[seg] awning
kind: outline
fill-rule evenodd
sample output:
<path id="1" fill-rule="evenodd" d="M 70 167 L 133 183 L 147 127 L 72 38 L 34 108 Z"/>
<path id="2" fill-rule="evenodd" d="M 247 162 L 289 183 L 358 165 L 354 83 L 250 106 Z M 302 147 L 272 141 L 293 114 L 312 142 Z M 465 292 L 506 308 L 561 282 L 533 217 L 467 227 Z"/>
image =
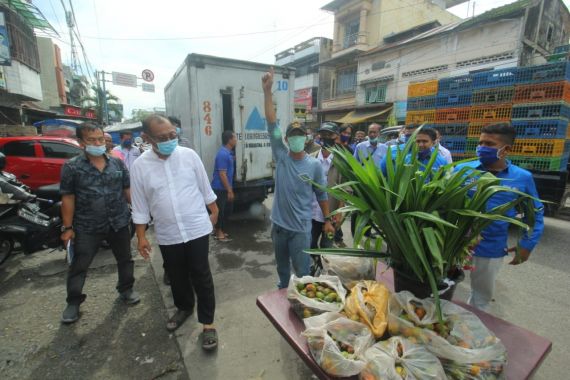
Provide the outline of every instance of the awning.
<path id="1" fill-rule="evenodd" d="M 346 123 L 355 124 L 364 122 L 369 119 L 375 117 L 386 114 L 386 117 L 393 108 L 392 106 L 387 108 L 379 111 L 377 110 L 372 111 L 360 110 L 351 111 L 343 117 L 334 122 L 341 123 Z"/>

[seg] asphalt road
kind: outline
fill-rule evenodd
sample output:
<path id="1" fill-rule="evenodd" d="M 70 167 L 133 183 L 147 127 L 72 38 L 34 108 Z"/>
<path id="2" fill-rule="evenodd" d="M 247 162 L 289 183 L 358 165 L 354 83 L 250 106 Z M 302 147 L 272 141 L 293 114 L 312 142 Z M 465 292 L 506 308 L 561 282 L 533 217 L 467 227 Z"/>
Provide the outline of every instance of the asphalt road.
<path id="1" fill-rule="evenodd" d="M 194 315 L 176 334 L 191 379 L 266 379 L 271 380 L 290 379 L 311 379 L 311 373 L 255 305 L 255 297 L 269 290 L 275 289 L 277 280 L 270 235 L 270 223 L 269 219 L 271 198 L 261 207 L 254 207 L 253 213 L 247 212 L 234 215 L 228 231 L 234 240 L 228 243 L 220 243 L 211 239 L 210 261 L 215 280 L 217 303 L 216 322 L 219 331 L 220 347 L 216 354 L 205 354 L 199 346 L 200 327 Z M 505 265 L 499 277 L 496 301 L 493 306 L 493 314 L 532 331 L 553 341 L 552 351 L 536 375 L 534 379 L 565 379 L 570 365 L 567 360 L 570 356 L 570 320 L 564 316 L 570 309 L 570 299 L 567 294 L 570 284 L 570 222 L 547 218 L 545 233 L 540 244 L 528 262 L 517 267 Z M 161 259 L 156 249 L 151 259 L 157 279 L 162 275 Z M 161 284 L 161 291 L 170 314 L 174 311 L 169 289 Z M 459 286 L 456 297 L 467 300 L 469 278 Z M 348 225 L 344 225 L 345 236 L 350 236 Z"/>

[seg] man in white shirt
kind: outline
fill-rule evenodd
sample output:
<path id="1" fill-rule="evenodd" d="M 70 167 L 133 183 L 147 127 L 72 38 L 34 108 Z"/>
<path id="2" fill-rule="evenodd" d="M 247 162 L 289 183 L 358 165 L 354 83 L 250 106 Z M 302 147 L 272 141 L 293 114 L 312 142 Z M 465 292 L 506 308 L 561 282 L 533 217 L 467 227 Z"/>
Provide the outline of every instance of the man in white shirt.
<path id="1" fill-rule="evenodd" d="M 124 158 L 123 160 L 129 171 L 130 171 L 134 162 L 141 154 L 139 148 L 133 145 L 133 133 L 129 131 L 125 131 L 120 133 L 120 137 L 121 141 L 120 145 L 114 148 L 114 150 L 120 153 Z"/>
<path id="2" fill-rule="evenodd" d="M 441 140 L 442 136 L 441 132 L 438 128 L 434 128 L 436 132 L 437 136 L 436 144 L 439 154 L 446 160 L 449 165 L 453 162 L 452 156 L 449 150 L 443 146 L 441 144 Z"/>
<path id="3" fill-rule="evenodd" d="M 206 350 L 216 349 L 218 341 L 217 334 L 213 324 L 215 308 L 214 285 L 208 259 L 209 243 L 209 236 L 218 217 L 218 209 L 216 205 L 216 196 L 211 187 L 203 164 L 196 152 L 192 149 L 178 146 L 177 134 L 174 126 L 164 117 L 152 114 L 143 121 L 144 136 L 152 146 L 152 150 L 144 152 L 132 167 L 131 180 L 133 211 L 133 220 L 136 225 L 139 252 L 146 260 L 150 257 L 151 245 L 145 235 L 146 224 L 150 221 L 151 213 L 154 220 L 155 233 L 170 281 L 175 306 L 179 309 L 167 322 L 166 330 L 175 331 L 192 314 L 195 304 L 194 292 L 196 292 L 198 317 L 198 321 L 203 324 L 202 347 Z M 209 216 L 206 207 L 211 211 Z"/>

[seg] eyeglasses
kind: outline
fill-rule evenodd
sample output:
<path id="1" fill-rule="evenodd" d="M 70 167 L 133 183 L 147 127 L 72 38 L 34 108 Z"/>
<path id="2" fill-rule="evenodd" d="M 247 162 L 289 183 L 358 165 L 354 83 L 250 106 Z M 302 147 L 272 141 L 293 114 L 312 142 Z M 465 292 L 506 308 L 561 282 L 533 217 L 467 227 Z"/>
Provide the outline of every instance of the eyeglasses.
<path id="1" fill-rule="evenodd" d="M 149 136 L 150 138 L 156 142 L 164 142 L 175 139 L 178 137 L 178 134 L 174 132 L 166 135 L 156 136 Z"/>
<path id="2" fill-rule="evenodd" d="M 100 137 L 102 138 L 85 138 L 83 139 L 86 143 L 91 144 L 99 143 L 100 144 L 104 144 L 106 141 L 104 137 Z"/>

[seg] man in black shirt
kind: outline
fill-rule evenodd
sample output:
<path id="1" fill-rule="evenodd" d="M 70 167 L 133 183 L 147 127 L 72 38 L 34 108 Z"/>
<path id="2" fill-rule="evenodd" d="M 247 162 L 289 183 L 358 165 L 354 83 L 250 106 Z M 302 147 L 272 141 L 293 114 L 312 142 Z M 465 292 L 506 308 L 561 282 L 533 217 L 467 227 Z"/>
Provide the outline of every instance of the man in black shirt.
<path id="1" fill-rule="evenodd" d="M 74 253 L 67 276 L 67 306 L 63 313 L 62 323 L 73 323 L 79 319 L 79 306 L 87 297 L 82 292 L 88 269 L 103 239 L 108 242 L 117 261 L 119 281 L 117 287 L 121 299 L 128 304 L 137 304 L 141 299 L 133 289 L 134 279 L 134 263 L 131 256 L 130 211 L 128 205 L 130 201 L 130 182 L 128 170 L 122 160 L 107 155 L 104 134 L 101 126 L 85 123 L 77 128 L 77 137 L 85 153 L 68 161 L 62 168 L 60 191 L 62 195 L 62 239 L 65 245 L 71 240 L 74 246 Z"/>

